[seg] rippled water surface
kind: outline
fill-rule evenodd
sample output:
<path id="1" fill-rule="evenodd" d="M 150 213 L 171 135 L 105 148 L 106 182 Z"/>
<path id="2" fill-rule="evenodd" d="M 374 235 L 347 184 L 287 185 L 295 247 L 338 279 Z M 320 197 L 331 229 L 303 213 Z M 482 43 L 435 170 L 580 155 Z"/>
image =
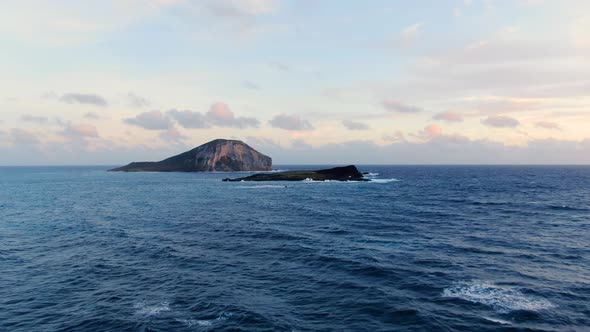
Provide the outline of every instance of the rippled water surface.
<path id="1" fill-rule="evenodd" d="M 360 166 L 378 181 L 367 183 L 310 182 L 290 183 L 229 183 L 219 181 L 228 174 L 136 173 L 107 173 L 104 167 L 0 167 L 0 331 L 422 331 L 492 331 L 511 330 L 590 331 L 590 167 Z"/>

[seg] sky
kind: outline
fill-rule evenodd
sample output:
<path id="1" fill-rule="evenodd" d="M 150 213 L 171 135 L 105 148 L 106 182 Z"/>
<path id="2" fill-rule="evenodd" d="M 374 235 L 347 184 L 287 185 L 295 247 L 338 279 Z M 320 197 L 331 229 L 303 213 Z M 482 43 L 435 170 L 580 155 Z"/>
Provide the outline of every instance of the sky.
<path id="1" fill-rule="evenodd" d="M 140 160 L 161 160 L 217 138 L 239 139 L 273 158 L 274 164 L 590 164 L 590 0 L 367 0 L 17 0 L 0 2 L 0 165 L 117 165 Z"/>

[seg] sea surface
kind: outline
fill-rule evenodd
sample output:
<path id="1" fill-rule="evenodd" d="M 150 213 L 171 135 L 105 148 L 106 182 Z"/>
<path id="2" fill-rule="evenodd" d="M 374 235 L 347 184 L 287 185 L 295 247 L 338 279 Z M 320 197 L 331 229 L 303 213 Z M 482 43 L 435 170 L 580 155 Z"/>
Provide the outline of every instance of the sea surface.
<path id="1" fill-rule="evenodd" d="M 0 331 L 563 331 L 590 331 L 590 166 L 360 166 L 375 182 L 227 183 L 220 179 L 244 174 L 204 173 L 109 173 L 106 167 L 0 167 Z M 278 166 L 285 170 L 301 167 Z"/>

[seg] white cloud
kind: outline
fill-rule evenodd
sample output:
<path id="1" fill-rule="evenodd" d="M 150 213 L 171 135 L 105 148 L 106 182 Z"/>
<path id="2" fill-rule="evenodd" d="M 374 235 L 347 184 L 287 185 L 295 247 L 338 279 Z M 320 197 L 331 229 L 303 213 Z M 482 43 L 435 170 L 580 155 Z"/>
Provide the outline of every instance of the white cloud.
<path id="1" fill-rule="evenodd" d="M 281 129 L 297 131 L 312 130 L 315 128 L 309 121 L 305 120 L 300 117 L 296 115 L 279 114 L 273 117 L 269 122 L 272 127 L 281 128 Z"/>
<path id="2" fill-rule="evenodd" d="M 128 93 L 126 96 L 129 106 L 140 108 L 142 107 L 146 107 L 151 105 L 150 101 L 145 98 L 140 96 L 133 93 Z"/>
<path id="3" fill-rule="evenodd" d="M 343 119 L 342 124 L 346 129 L 351 130 L 368 130 L 369 128 L 370 127 L 366 124 L 361 122 L 357 122 L 350 120 L 344 120 Z"/>
<path id="4" fill-rule="evenodd" d="M 125 123 L 141 127 L 145 129 L 152 130 L 165 130 L 170 128 L 173 124 L 170 118 L 163 113 L 159 111 L 152 111 L 150 112 L 144 112 L 140 114 L 133 118 L 124 119 Z"/>
<path id="5" fill-rule="evenodd" d="M 97 113 L 93 112 L 87 112 L 84 116 L 84 118 L 88 119 L 97 120 L 101 118 Z"/>
<path id="6" fill-rule="evenodd" d="M 505 116 L 501 116 L 497 115 L 499 116 L 490 116 L 482 120 L 481 123 L 487 126 L 499 128 L 513 128 L 517 127 L 520 123 L 519 121 L 511 117 Z"/>
<path id="7" fill-rule="evenodd" d="M 36 116 L 28 114 L 24 114 L 21 118 L 22 121 L 35 123 L 38 124 L 45 124 L 49 122 L 49 118 L 48 117 L 40 116 Z"/>
<path id="8" fill-rule="evenodd" d="M 418 107 L 402 103 L 396 100 L 386 100 L 382 102 L 382 106 L 388 111 L 403 113 L 416 113 L 422 111 L 422 109 Z"/>
<path id="9" fill-rule="evenodd" d="M 400 33 L 396 43 L 398 47 L 405 47 L 409 46 L 414 43 L 420 31 L 424 24 L 423 22 L 418 22 L 413 24 L 402 29 Z"/>
<path id="10" fill-rule="evenodd" d="M 249 17 L 263 15 L 271 13 L 277 8 L 278 2 L 275 0 L 210 0 L 208 1 L 204 1 L 206 8 L 213 14 L 220 17 L 241 18 L 241 19 Z"/>
<path id="11" fill-rule="evenodd" d="M 211 127 L 206 116 L 199 112 L 195 112 L 188 110 L 179 111 L 174 109 L 167 112 L 181 127 L 186 128 L 207 128 Z"/>

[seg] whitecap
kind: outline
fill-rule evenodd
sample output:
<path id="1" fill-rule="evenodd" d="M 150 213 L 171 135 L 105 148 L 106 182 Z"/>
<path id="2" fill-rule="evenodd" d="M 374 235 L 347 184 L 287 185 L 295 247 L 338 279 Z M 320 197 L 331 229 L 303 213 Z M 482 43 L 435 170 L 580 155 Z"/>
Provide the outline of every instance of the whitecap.
<path id="1" fill-rule="evenodd" d="M 256 185 L 252 186 L 243 186 L 238 188 L 247 189 L 256 189 L 273 188 L 283 188 L 288 187 L 285 185 Z"/>
<path id="2" fill-rule="evenodd" d="M 458 282 L 453 286 L 443 290 L 442 297 L 458 298 L 476 303 L 480 303 L 489 306 L 502 313 L 519 310 L 536 311 L 550 309 L 555 307 L 552 303 L 545 299 L 526 295 L 516 288 L 511 287 L 499 286 L 488 282 L 478 281 L 472 281 L 468 282 Z"/>
<path id="3" fill-rule="evenodd" d="M 137 303 L 133 306 L 136 310 L 136 314 L 141 315 L 148 316 L 152 316 L 157 315 L 163 312 L 166 312 L 171 310 L 168 302 L 163 302 L 159 304 L 155 305 L 147 305 L 145 301 L 143 302 Z"/>
<path id="4" fill-rule="evenodd" d="M 314 180 L 310 178 L 305 178 L 307 179 L 302 180 L 302 182 L 307 183 L 341 183 L 339 184 L 346 183 L 368 183 L 365 181 L 345 180 L 346 181 L 336 180 Z"/>
<path id="5" fill-rule="evenodd" d="M 214 323 L 227 320 L 228 318 L 232 316 L 232 313 L 221 313 L 219 316 L 214 319 L 204 319 L 200 320 L 194 319 L 175 319 L 178 321 L 184 324 L 188 327 L 199 326 L 212 326 Z"/>
<path id="6" fill-rule="evenodd" d="M 512 325 L 512 323 L 508 321 L 496 318 L 489 317 L 483 316 L 481 316 L 485 319 L 492 322 L 504 325 Z"/>
<path id="7" fill-rule="evenodd" d="M 365 178 L 366 177 L 375 177 L 379 175 L 381 173 L 375 173 L 369 172 L 365 174 L 363 174 Z"/>
<path id="8" fill-rule="evenodd" d="M 210 326 L 214 323 L 213 322 L 212 320 L 203 320 L 185 319 L 175 319 L 179 322 L 186 325 L 187 327 L 200 326 Z"/>
<path id="9" fill-rule="evenodd" d="M 386 179 L 370 179 L 370 182 L 368 183 L 386 183 L 397 182 L 402 181 L 394 178 L 388 178 Z"/>

